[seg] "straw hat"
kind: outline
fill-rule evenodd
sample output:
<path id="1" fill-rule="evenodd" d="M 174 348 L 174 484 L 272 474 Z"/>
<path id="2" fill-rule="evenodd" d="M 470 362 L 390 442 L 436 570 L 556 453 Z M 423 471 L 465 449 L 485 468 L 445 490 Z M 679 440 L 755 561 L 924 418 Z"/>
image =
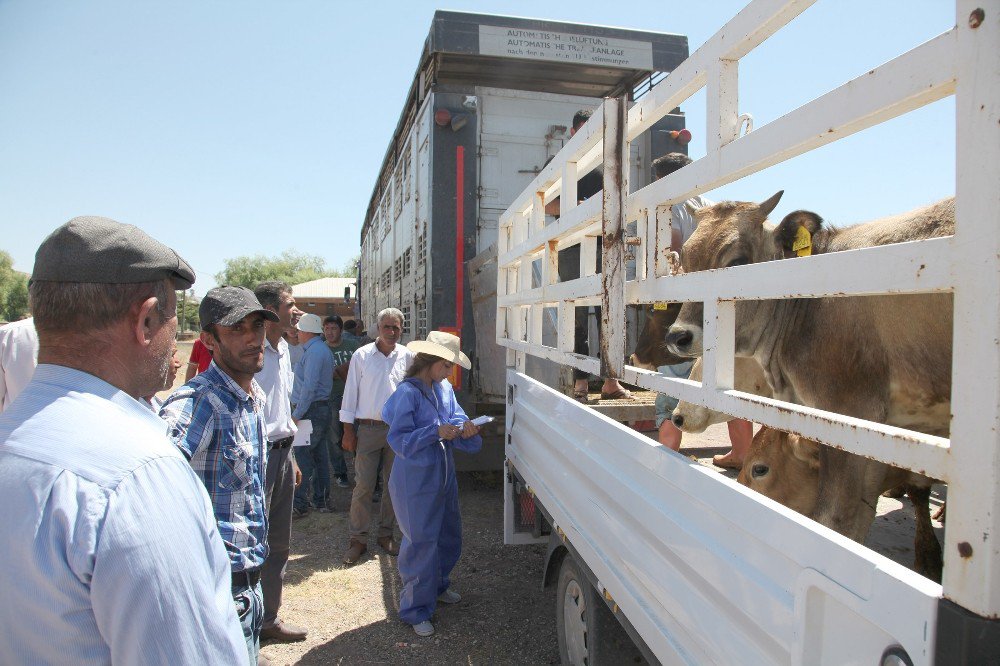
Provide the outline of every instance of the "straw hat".
<path id="1" fill-rule="evenodd" d="M 471 361 L 465 354 L 460 351 L 460 339 L 452 334 L 440 331 L 430 331 L 425 341 L 414 341 L 405 346 L 415 353 L 423 353 L 439 357 L 459 365 L 467 370 L 471 369 Z"/>

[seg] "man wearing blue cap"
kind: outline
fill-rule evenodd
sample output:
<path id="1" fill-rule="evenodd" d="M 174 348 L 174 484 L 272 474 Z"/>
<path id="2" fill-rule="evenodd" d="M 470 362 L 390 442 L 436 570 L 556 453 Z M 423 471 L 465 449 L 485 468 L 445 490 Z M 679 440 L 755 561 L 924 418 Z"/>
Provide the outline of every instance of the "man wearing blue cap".
<path id="1" fill-rule="evenodd" d="M 197 375 L 166 399 L 159 415 L 168 423 L 168 435 L 187 458 L 209 493 L 220 532 L 228 554 L 231 568 L 231 592 L 241 624 L 251 666 L 258 664 L 260 633 L 264 611 L 260 581 L 261 568 L 268 553 L 265 499 L 265 475 L 268 445 L 264 413 L 265 394 L 253 377 L 263 368 L 265 321 L 279 322 L 278 315 L 262 306 L 252 291 L 243 287 L 224 286 L 210 290 L 201 302 L 199 313 L 202 327 L 201 340 L 212 351 L 213 361 L 205 372 Z"/>

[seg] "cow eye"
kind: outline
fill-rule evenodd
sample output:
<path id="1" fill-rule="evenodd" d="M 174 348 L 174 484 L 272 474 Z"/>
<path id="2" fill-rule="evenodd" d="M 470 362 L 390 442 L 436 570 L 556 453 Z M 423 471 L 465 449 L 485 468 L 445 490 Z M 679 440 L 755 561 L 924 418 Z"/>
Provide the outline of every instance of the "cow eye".
<path id="1" fill-rule="evenodd" d="M 759 478 L 765 476 L 769 473 L 769 466 L 765 464 L 755 464 L 752 466 L 751 473 L 753 478 Z"/>
<path id="2" fill-rule="evenodd" d="M 730 267 L 748 264 L 749 262 L 748 257 L 742 255 L 727 263 L 725 267 Z"/>

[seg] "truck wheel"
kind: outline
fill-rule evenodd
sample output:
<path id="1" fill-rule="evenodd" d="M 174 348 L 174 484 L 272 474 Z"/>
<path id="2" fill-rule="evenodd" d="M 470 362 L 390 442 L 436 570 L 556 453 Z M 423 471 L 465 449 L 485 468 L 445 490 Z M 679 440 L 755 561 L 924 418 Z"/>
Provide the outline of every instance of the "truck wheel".
<path id="1" fill-rule="evenodd" d="M 578 666 L 603 666 L 611 664 L 636 663 L 646 663 L 628 635 L 586 577 L 582 573 L 571 555 L 567 554 L 562 561 L 558 579 L 556 603 L 556 615 L 557 633 L 562 664 Z"/>

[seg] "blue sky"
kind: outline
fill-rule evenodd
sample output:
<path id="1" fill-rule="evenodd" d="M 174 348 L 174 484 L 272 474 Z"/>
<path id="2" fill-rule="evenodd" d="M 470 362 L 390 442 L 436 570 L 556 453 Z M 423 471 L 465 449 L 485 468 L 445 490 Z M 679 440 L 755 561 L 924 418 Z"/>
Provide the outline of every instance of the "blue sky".
<path id="1" fill-rule="evenodd" d="M 0 248 L 12 253 L 17 269 L 30 272 L 36 247 L 51 230 L 77 214 L 99 214 L 137 225 L 178 250 L 198 271 L 197 293 L 205 293 L 227 257 L 297 249 L 321 256 L 337 268 L 358 252 L 360 229 L 373 184 L 436 8 L 507 14 L 687 34 L 693 52 L 745 4 L 723 0 L 613 3 L 602 0 L 546 5 L 535 2 L 401 2 L 341 3 L 330 0 L 269 2 L 77 0 L 0 0 Z M 954 106 L 951 99 L 708 194 L 712 199 L 764 199 L 780 188 L 787 192 L 776 214 L 807 207 L 840 225 L 910 208 L 954 193 Z M 753 114 L 757 127 L 955 25 L 954 8 L 939 0 L 829 0 L 819 2 L 741 63 L 740 111 Z M 694 137 L 692 156 L 703 154 L 703 92 L 684 105 Z"/>

